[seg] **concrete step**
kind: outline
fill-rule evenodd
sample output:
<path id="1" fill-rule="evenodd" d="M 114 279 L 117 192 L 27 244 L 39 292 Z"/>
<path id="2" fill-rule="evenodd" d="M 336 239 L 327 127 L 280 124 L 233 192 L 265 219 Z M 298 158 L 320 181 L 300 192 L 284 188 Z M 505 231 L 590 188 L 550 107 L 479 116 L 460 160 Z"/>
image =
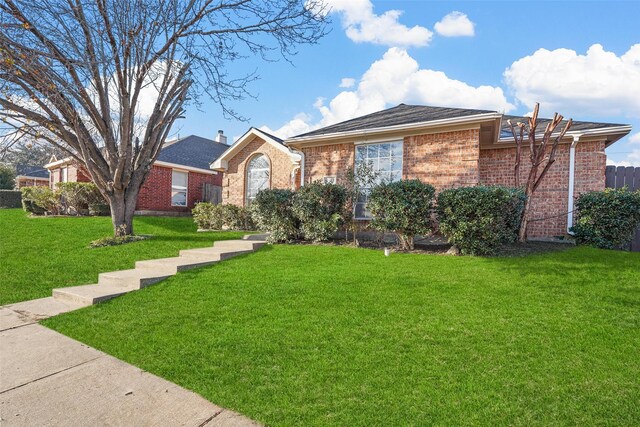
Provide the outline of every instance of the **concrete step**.
<path id="1" fill-rule="evenodd" d="M 82 306 L 87 306 L 111 299 L 126 293 L 136 290 L 137 288 L 112 285 L 100 285 L 95 284 L 91 285 L 85 285 L 72 287 L 53 289 L 53 299 L 60 302 Z"/>
<path id="2" fill-rule="evenodd" d="M 244 235 L 241 240 L 258 241 L 266 241 L 269 236 L 269 233 L 265 233 L 261 234 L 254 234 Z"/>
<path id="3" fill-rule="evenodd" d="M 223 240 L 219 241 L 214 241 L 214 248 L 237 249 L 242 249 L 252 251 L 257 250 L 267 243 L 264 241 L 242 240 Z"/>
<path id="4" fill-rule="evenodd" d="M 171 274 L 174 274 L 178 272 L 214 264 L 220 261 L 220 254 L 197 256 L 193 255 L 189 256 L 183 256 L 168 258 L 139 261 L 135 264 L 136 269 L 154 269 L 157 271 L 167 272 Z"/>
<path id="5" fill-rule="evenodd" d="M 213 247 L 193 249 L 183 250 L 182 249 L 179 253 L 181 257 L 211 257 L 212 260 L 222 260 L 230 258 L 239 255 L 252 252 L 252 249 L 233 247 L 229 246 L 227 247 Z"/>
<path id="6" fill-rule="evenodd" d="M 175 274 L 165 270 L 160 270 L 153 268 L 137 268 L 135 269 L 125 270 L 103 273 L 99 274 L 98 284 L 103 285 L 109 285 L 127 287 L 138 289 L 157 283 Z"/>

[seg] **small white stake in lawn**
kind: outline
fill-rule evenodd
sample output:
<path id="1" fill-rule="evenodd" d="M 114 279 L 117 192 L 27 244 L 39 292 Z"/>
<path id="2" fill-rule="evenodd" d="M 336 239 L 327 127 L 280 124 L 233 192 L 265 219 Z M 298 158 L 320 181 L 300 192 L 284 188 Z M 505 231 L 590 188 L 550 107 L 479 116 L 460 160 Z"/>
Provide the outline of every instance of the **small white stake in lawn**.
<path id="1" fill-rule="evenodd" d="M 384 255 L 388 257 L 389 255 L 390 257 L 390 249 L 388 248 L 384 248 Z"/>

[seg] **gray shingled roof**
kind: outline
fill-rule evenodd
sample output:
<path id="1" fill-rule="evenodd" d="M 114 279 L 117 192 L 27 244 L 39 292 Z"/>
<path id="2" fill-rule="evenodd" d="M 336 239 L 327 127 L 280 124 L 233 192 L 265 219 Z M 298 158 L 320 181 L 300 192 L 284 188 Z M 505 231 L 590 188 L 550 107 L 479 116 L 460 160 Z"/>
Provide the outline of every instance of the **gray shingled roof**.
<path id="1" fill-rule="evenodd" d="M 401 104 L 397 106 L 339 123 L 293 137 L 292 138 L 318 136 L 351 131 L 356 131 L 417 123 L 490 113 L 497 113 L 497 111 L 487 110 L 469 109 L 412 105 Z M 571 130 L 576 131 L 619 126 L 624 126 L 619 124 L 578 121 L 574 121 Z M 507 123 L 508 118 L 515 122 L 527 120 L 523 117 L 504 115 L 502 123 L 501 138 L 512 136 Z M 539 129 L 543 130 L 550 119 L 539 118 Z M 564 121 L 559 128 L 560 130 L 564 125 Z"/>
<path id="2" fill-rule="evenodd" d="M 229 146 L 209 139 L 191 135 L 165 146 L 161 151 L 157 160 L 170 163 L 208 170 L 210 163 L 220 156 Z"/>
<path id="3" fill-rule="evenodd" d="M 496 111 L 486 110 L 451 108 L 400 104 L 398 106 L 339 123 L 313 131 L 299 135 L 293 138 L 301 137 L 316 136 L 350 131 L 354 131 L 408 124 L 468 116 L 489 113 L 494 113 Z"/>
<path id="4" fill-rule="evenodd" d="M 612 127 L 625 126 L 624 124 L 607 123 L 583 121 L 573 121 L 570 130 L 571 132 Z M 503 115 L 500 138 L 512 138 L 512 134 L 507 120 L 511 120 L 515 127 L 517 122 L 528 124 L 528 117 L 515 116 L 511 115 Z M 536 137 L 543 134 L 546 126 L 552 119 L 542 118 L 538 117 L 538 124 L 536 128 Z M 556 129 L 557 132 L 561 131 L 566 124 L 566 120 L 563 120 Z"/>
<path id="5" fill-rule="evenodd" d="M 274 135 L 264 131 L 264 130 L 259 129 L 255 128 L 259 131 L 263 133 L 277 142 L 281 144 L 283 144 L 284 140 Z"/>
<path id="6" fill-rule="evenodd" d="M 16 167 L 16 175 L 20 176 L 24 176 L 44 178 L 49 178 L 49 171 L 41 166 L 34 166 L 30 165 L 18 164 Z"/>

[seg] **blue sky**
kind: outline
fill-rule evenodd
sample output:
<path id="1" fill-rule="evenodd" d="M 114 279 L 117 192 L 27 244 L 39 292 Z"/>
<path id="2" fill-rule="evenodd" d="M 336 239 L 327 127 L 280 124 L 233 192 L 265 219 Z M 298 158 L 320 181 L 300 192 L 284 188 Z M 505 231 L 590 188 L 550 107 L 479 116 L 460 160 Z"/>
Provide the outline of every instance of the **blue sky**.
<path id="1" fill-rule="evenodd" d="M 640 165 L 640 32 L 638 25 L 640 2 L 629 1 L 621 2 L 489 2 L 328 0 L 333 8 L 330 34 L 314 46 L 302 46 L 292 61 L 264 62 L 251 57 L 233 66 L 235 72 L 258 70 L 261 78 L 249 88 L 258 99 L 246 99 L 231 105 L 241 114 L 249 118 L 248 122 L 225 120 L 218 105 L 205 101 L 200 109 L 189 107 L 185 118 L 174 129 L 181 137 L 190 134 L 213 137 L 220 128 L 231 138 L 241 136 L 250 126 L 263 127 L 285 137 L 402 103 L 494 109 L 514 114 L 531 112 L 534 101 L 540 101 L 542 116 L 551 116 L 555 110 L 574 119 L 631 124 L 634 128 L 630 136 L 606 150 L 611 163 Z"/>

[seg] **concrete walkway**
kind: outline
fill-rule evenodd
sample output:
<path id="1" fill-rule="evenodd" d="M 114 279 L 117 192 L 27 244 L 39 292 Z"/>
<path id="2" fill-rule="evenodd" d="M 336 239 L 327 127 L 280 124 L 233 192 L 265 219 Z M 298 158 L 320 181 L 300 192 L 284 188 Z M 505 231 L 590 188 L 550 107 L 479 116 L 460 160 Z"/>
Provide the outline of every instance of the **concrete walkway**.
<path id="1" fill-rule="evenodd" d="M 200 396 L 177 385 L 135 367 L 38 324 L 39 320 L 86 306 L 88 301 L 76 301 L 50 297 L 0 307 L 0 426 L 70 426 L 82 425 L 93 426 L 227 426 L 231 427 L 258 426 L 255 422 L 241 415 L 215 405 Z"/>

